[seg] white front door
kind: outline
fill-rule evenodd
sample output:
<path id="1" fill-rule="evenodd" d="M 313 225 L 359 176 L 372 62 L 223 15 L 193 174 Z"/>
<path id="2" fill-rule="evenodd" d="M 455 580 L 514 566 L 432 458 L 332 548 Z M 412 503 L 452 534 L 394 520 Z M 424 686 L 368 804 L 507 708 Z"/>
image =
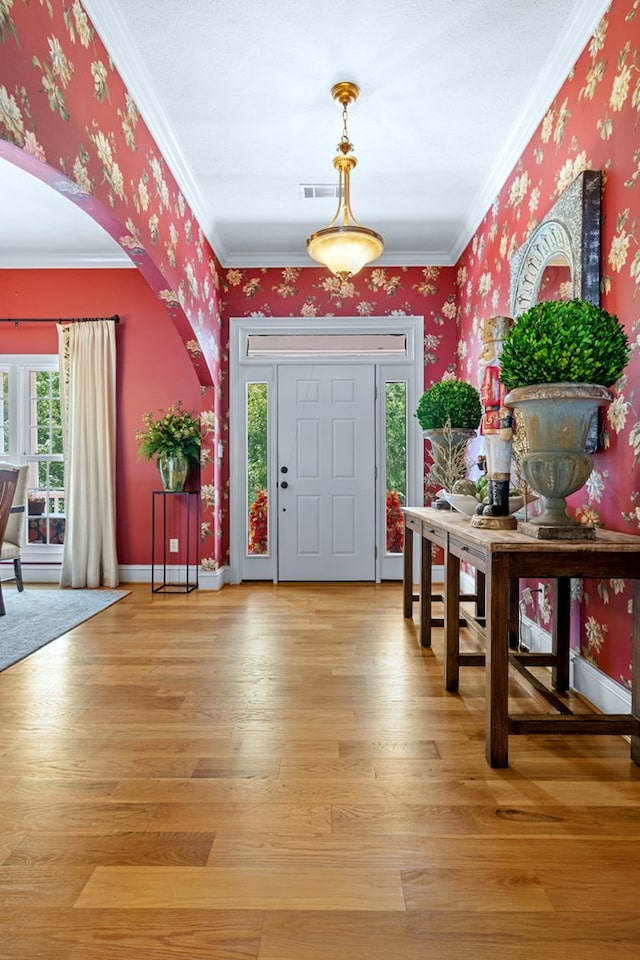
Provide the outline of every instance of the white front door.
<path id="1" fill-rule="evenodd" d="M 278 578 L 283 581 L 304 581 L 375 580 L 375 366 L 342 363 L 279 365 L 278 370 L 278 438 L 277 442 L 278 510 Z"/>

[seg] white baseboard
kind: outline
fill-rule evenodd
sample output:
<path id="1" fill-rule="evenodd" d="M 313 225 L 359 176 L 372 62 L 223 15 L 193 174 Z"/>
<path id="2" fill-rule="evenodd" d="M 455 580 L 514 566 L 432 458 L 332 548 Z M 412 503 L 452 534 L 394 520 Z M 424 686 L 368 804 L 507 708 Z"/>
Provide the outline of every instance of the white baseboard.
<path id="1" fill-rule="evenodd" d="M 570 653 L 570 687 L 605 714 L 631 713 L 631 693 L 621 684 L 611 678 L 572 649 Z M 533 652 L 550 652 L 552 645 L 551 635 L 538 624 L 526 616 L 520 616 L 521 641 Z"/>
<path id="2" fill-rule="evenodd" d="M 151 569 L 150 565 L 119 565 L 119 573 L 120 581 L 127 583 L 151 583 Z"/>
<path id="3" fill-rule="evenodd" d="M 574 689 L 605 714 L 630 714 L 632 700 L 630 691 L 625 687 L 611 678 L 581 656 L 571 651 L 571 662 L 570 685 Z"/>
<path id="4" fill-rule="evenodd" d="M 22 567 L 23 579 L 25 583 L 34 584 L 58 584 L 60 579 L 60 564 L 53 564 L 23 563 Z M 151 584 L 151 564 L 129 565 L 125 564 L 119 566 L 119 578 L 121 584 L 132 583 L 146 583 Z M 230 582 L 229 568 L 225 566 L 215 571 L 199 570 L 198 577 L 199 589 L 206 590 L 220 590 L 225 584 Z M 184 582 L 185 576 L 185 569 L 184 565 L 167 566 L 167 582 Z M 156 568 L 156 582 L 158 577 L 158 568 Z M 190 572 L 193 579 L 193 567 Z"/>
<path id="5" fill-rule="evenodd" d="M 521 643 L 534 653 L 543 652 L 541 653 L 551 652 L 552 644 L 551 634 L 535 621 L 527 616 L 520 614 L 520 637 Z"/>
<path id="6" fill-rule="evenodd" d="M 58 584 L 60 580 L 60 574 L 61 564 L 53 563 L 44 564 L 32 563 L 27 564 L 22 562 L 22 574 L 24 583 L 53 583 Z"/>
<path id="7" fill-rule="evenodd" d="M 220 590 L 225 584 L 230 583 L 230 569 L 227 565 L 215 571 L 201 570 L 199 576 L 199 583 L 200 589 L 207 590 Z"/>
<path id="8" fill-rule="evenodd" d="M 224 584 L 229 582 L 229 568 L 225 566 L 215 571 L 204 570 L 200 569 L 198 573 L 198 582 L 200 590 L 220 590 Z M 151 565 L 119 565 L 120 583 L 151 583 Z M 167 565 L 167 582 L 185 582 L 185 565 Z M 158 579 L 158 567 L 155 568 L 156 583 Z M 190 572 L 193 579 L 193 567 Z"/>

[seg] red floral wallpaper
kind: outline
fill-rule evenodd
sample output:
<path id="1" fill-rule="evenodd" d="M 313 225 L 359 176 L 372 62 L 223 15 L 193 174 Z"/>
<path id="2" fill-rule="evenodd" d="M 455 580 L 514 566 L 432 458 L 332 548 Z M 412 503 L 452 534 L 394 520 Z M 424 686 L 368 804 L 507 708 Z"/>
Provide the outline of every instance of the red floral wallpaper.
<path id="1" fill-rule="evenodd" d="M 447 372 L 454 372 L 456 363 L 455 347 L 457 342 L 455 272 L 453 268 L 424 267 L 384 267 L 366 268 L 349 281 L 343 282 L 323 268 L 247 269 L 230 269 L 223 272 L 223 329 L 225 342 L 228 347 L 229 317 L 263 317 L 404 316 L 425 316 L 424 348 L 425 386 L 439 379 Z"/>
<path id="2" fill-rule="evenodd" d="M 571 499 L 578 517 L 630 532 L 640 533 L 640 411 L 637 393 L 640 334 L 640 3 L 636 0 L 615 0 L 540 125 L 455 268 L 371 268 L 344 285 L 318 268 L 222 270 L 83 10 L 79 0 L 0 0 L 0 154 L 40 177 L 87 210 L 122 244 L 168 309 L 207 391 L 203 412 L 205 431 L 203 480 L 205 564 L 213 570 L 226 560 L 228 547 L 226 450 L 228 318 L 235 315 L 391 315 L 397 312 L 425 315 L 425 387 L 458 364 L 458 374 L 478 384 L 479 325 L 486 316 L 509 312 L 509 259 L 566 186 L 582 169 L 602 169 L 604 176 L 603 305 L 622 320 L 633 342 L 633 356 L 605 418 L 605 448 L 596 454 L 594 471 L 586 487 Z M 582 654 L 622 683 L 630 684 L 630 585 L 619 580 L 575 585 L 575 601 L 583 606 L 579 641 Z M 541 593 L 529 601 L 543 622 L 549 619 L 548 603 Z"/>
<path id="3" fill-rule="evenodd" d="M 638 390 L 640 364 L 640 5 L 637 0 L 615 0 L 540 124 L 536 132 L 457 265 L 460 375 L 476 383 L 480 323 L 485 316 L 509 312 L 509 260 L 561 193 L 583 169 L 603 170 L 602 304 L 622 320 L 633 346 L 632 358 L 617 388 L 617 397 L 606 413 L 604 448 L 594 456 L 594 470 L 586 486 L 569 500 L 580 520 L 598 523 L 612 529 L 635 533 L 640 532 L 640 410 Z M 581 653 L 616 680 L 630 686 L 631 584 L 618 580 L 574 582 L 574 600 L 581 605 L 579 645 Z M 524 597 L 529 611 L 548 625 L 551 610 L 544 594 Z"/>
<path id="4" fill-rule="evenodd" d="M 456 370 L 456 345 L 457 341 L 455 272 L 454 268 L 422 267 L 374 267 L 364 269 L 349 281 L 343 282 L 323 268 L 250 269 L 246 270 L 230 269 L 223 272 L 223 300 L 224 338 L 228 349 L 230 317 L 267 317 L 292 316 L 296 317 L 369 316 L 424 316 L 424 340 L 425 388 Z M 225 478 L 225 500 L 228 492 L 228 472 Z M 225 390 L 224 407 L 228 412 L 228 398 Z M 228 352 L 225 356 L 225 366 L 228 361 Z"/>
<path id="5" fill-rule="evenodd" d="M 219 264 L 87 16 L 79 0 L 0 0 L 0 155 L 38 177 L 84 209 L 120 243 L 143 274 L 172 317 L 204 387 L 203 398 L 203 566 L 215 570 L 220 564 L 223 550 L 220 507 L 216 493 L 221 487 L 221 328 Z"/>

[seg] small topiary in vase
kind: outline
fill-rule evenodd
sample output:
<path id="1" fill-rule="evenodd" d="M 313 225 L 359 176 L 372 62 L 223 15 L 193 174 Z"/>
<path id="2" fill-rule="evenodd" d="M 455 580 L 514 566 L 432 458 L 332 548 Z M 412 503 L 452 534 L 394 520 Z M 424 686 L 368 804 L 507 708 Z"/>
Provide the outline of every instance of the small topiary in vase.
<path id="1" fill-rule="evenodd" d="M 423 430 L 442 429 L 448 422 L 452 428 L 477 430 L 482 416 L 482 409 L 478 390 L 466 381 L 447 379 L 433 384 L 420 398 L 415 415 Z"/>
<path id="2" fill-rule="evenodd" d="M 478 390 L 466 381 L 448 379 L 436 383 L 423 394 L 418 404 L 415 416 L 430 442 L 434 463 L 427 475 L 428 486 L 443 489 L 450 494 L 455 483 L 467 474 L 466 449 L 470 439 L 474 436 L 480 424 L 482 409 Z M 443 509 L 448 509 L 449 505 L 445 500 L 436 499 L 435 505 Z"/>

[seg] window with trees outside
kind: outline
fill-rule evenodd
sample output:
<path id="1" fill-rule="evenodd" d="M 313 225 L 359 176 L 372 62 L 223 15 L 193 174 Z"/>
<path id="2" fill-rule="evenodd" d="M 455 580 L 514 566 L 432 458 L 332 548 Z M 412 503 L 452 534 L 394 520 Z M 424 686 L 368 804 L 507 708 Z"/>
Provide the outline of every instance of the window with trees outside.
<path id="1" fill-rule="evenodd" d="M 385 436 L 386 516 L 386 553 L 391 554 L 399 554 L 403 552 L 404 534 L 404 521 L 401 508 L 406 505 L 407 477 L 407 428 L 406 424 L 407 410 L 407 381 L 385 382 Z"/>
<path id="2" fill-rule="evenodd" d="M 13 464 L 28 464 L 27 485 L 27 519 L 25 537 L 25 553 L 44 552 L 49 558 L 60 553 L 65 531 L 64 470 L 62 439 L 62 420 L 60 396 L 60 380 L 57 355 L 31 356 L 8 356 L 0 357 L 0 446 L 2 459 Z"/>
<path id="3" fill-rule="evenodd" d="M 263 382 L 251 382 L 246 385 L 247 430 L 246 428 L 247 448 L 246 462 L 247 466 L 246 482 L 247 496 L 247 551 L 249 555 L 266 555 L 269 551 L 268 477 L 268 384 Z"/>

